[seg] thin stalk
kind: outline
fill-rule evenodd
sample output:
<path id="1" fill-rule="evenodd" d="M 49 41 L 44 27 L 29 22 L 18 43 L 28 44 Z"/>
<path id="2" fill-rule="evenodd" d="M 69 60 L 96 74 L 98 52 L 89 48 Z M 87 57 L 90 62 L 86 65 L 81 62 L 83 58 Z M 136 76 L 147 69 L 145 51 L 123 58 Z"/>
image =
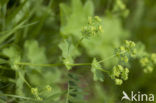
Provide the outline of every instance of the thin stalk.
<path id="1" fill-rule="evenodd" d="M 33 88 L 31 86 L 26 80 L 23 76 L 19 70 L 19 76 L 22 78 L 29 88 Z"/>
<path id="2" fill-rule="evenodd" d="M 16 65 L 20 65 L 29 66 L 34 66 L 47 67 L 51 67 L 65 65 L 60 63 L 56 64 L 35 64 L 23 62 L 19 62 L 17 63 L 16 64 Z M 67 65 L 77 66 L 90 65 L 92 64 L 90 63 L 78 63 L 76 64 L 69 64 Z"/>
<path id="3" fill-rule="evenodd" d="M 99 63 L 103 62 L 112 58 L 116 56 L 117 55 L 113 55 L 111 56 L 106 58 L 98 62 Z M 119 53 L 120 54 L 124 54 L 125 52 L 126 51 Z"/>
<path id="4" fill-rule="evenodd" d="M 77 48 L 80 44 L 81 42 L 84 38 L 85 37 L 81 37 L 79 41 L 77 42 L 76 47 Z"/>
<path id="5" fill-rule="evenodd" d="M 91 65 L 91 63 L 78 63 L 76 64 L 70 64 L 68 65 L 77 66 L 82 66 Z"/>
<path id="6" fill-rule="evenodd" d="M 35 66 L 48 67 L 59 66 L 64 64 L 35 64 L 23 62 L 19 62 L 15 64 L 19 65 L 30 66 Z"/>
<path id="7" fill-rule="evenodd" d="M 103 62 L 112 58 L 116 56 L 117 55 L 113 55 L 111 56 L 106 58 L 98 62 L 99 63 Z"/>
<path id="8" fill-rule="evenodd" d="M 108 73 L 106 74 L 110 75 L 110 71 L 103 69 L 98 69 L 101 70 L 103 72 Z"/>
<path id="9" fill-rule="evenodd" d="M 9 94 L 0 94 L 2 96 L 6 96 L 16 98 L 28 100 L 30 100 L 37 101 L 35 99 L 27 97 L 15 95 Z"/>

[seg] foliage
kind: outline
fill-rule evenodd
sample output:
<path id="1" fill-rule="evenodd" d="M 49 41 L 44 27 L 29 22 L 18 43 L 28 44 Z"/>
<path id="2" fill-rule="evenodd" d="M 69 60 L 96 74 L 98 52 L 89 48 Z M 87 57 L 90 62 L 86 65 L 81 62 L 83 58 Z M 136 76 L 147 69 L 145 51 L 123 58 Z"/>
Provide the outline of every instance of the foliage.
<path id="1" fill-rule="evenodd" d="M 146 90 L 151 90 L 154 94 L 156 93 L 155 88 L 156 84 L 155 81 L 156 53 L 155 44 L 156 38 L 155 33 L 156 27 L 153 23 L 155 20 L 156 1 L 140 0 L 133 1 L 127 0 L 36 0 L 0 0 L 0 103 L 111 103 L 120 102 L 121 98 L 120 93 L 124 90 L 131 91 L 135 90 L 147 92 Z"/>

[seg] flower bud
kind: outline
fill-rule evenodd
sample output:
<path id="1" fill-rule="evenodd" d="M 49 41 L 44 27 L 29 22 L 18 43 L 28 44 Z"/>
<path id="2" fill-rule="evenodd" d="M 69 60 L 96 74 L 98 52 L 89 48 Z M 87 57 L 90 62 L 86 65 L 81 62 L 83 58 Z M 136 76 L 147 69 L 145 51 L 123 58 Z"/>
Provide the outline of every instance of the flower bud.
<path id="1" fill-rule="evenodd" d="M 36 88 L 31 88 L 31 93 L 34 95 L 38 95 L 38 89 Z"/>
<path id="2" fill-rule="evenodd" d="M 121 76 L 123 80 L 127 80 L 128 78 L 129 69 L 127 68 L 125 68 L 122 73 L 122 76 Z"/>
<path id="3" fill-rule="evenodd" d="M 46 88 L 48 92 L 51 92 L 52 90 L 51 86 L 49 85 L 47 85 Z"/>
<path id="4" fill-rule="evenodd" d="M 152 53 L 151 58 L 154 64 L 156 64 L 156 53 Z"/>
<path id="5" fill-rule="evenodd" d="M 124 82 L 120 79 L 115 79 L 115 83 L 116 85 L 120 85 Z"/>
<path id="6" fill-rule="evenodd" d="M 146 57 L 143 58 L 142 59 L 141 57 L 140 62 L 142 66 L 146 66 L 149 62 L 149 59 Z"/>

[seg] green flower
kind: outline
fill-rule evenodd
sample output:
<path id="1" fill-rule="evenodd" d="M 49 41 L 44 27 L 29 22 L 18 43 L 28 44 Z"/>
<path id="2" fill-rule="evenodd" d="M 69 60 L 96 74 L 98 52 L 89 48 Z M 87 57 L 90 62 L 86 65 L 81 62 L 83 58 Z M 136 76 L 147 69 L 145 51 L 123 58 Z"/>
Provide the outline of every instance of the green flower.
<path id="1" fill-rule="evenodd" d="M 123 80 L 127 80 L 128 78 L 129 69 L 128 68 L 124 68 L 126 69 L 123 69 L 122 74 L 121 76 Z"/>
<path id="2" fill-rule="evenodd" d="M 156 64 L 156 53 L 152 53 L 151 56 L 151 58 L 154 64 Z"/>
<path id="3" fill-rule="evenodd" d="M 120 65 L 116 65 L 118 66 L 114 66 L 113 69 L 113 75 L 117 77 L 119 77 L 122 71 L 123 71 L 123 67 Z"/>
<path id="4" fill-rule="evenodd" d="M 124 68 L 120 65 L 116 65 L 118 66 L 114 66 L 113 69 L 112 79 L 115 79 L 115 83 L 118 85 L 121 85 L 123 81 L 123 80 L 127 80 L 128 78 L 129 69 L 128 68 Z"/>
<path id="5" fill-rule="evenodd" d="M 143 58 L 142 59 L 141 57 L 140 62 L 143 67 L 149 64 L 149 59 L 146 57 Z"/>
<path id="6" fill-rule="evenodd" d="M 126 64 L 128 63 L 129 59 L 130 58 L 131 58 L 135 57 L 136 53 L 135 43 L 131 41 L 125 40 L 124 45 L 123 45 L 116 49 L 115 54 L 118 58 L 119 60 Z"/>
<path id="7" fill-rule="evenodd" d="M 118 7 L 122 10 L 126 9 L 126 7 L 124 3 L 120 0 L 116 0 L 116 3 Z"/>
<path id="8" fill-rule="evenodd" d="M 52 91 L 52 87 L 49 85 L 47 85 L 46 88 L 47 91 L 50 92 Z"/>
<path id="9" fill-rule="evenodd" d="M 148 67 L 144 68 L 144 72 L 147 73 L 151 73 L 153 71 L 153 67 L 151 66 L 146 66 Z"/>
<path id="10" fill-rule="evenodd" d="M 38 88 L 31 88 L 31 93 L 34 95 L 38 95 Z"/>
<path id="11" fill-rule="evenodd" d="M 35 96 L 37 100 L 42 101 L 43 100 L 39 95 L 38 88 L 31 88 L 31 93 Z"/>
<path id="12" fill-rule="evenodd" d="M 116 85 L 120 85 L 124 82 L 120 79 L 115 79 L 115 83 Z"/>
<path id="13" fill-rule="evenodd" d="M 122 58 L 120 59 L 126 63 L 128 63 L 128 59 L 129 60 L 127 56 L 123 56 L 124 57 L 120 57 Z"/>
<path id="14" fill-rule="evenodd" d="M 101 31 L 102 33 L 102 27 L 101 22 L 102 20 L 97 16 L 93 17 L 90 17 L 88 20 L 88 24 L 87 25 L 83 27 L 82 31 L 81 31 L 83 36 L 88 38 L 91 37 L 92 37 L 100 33 Z"/>

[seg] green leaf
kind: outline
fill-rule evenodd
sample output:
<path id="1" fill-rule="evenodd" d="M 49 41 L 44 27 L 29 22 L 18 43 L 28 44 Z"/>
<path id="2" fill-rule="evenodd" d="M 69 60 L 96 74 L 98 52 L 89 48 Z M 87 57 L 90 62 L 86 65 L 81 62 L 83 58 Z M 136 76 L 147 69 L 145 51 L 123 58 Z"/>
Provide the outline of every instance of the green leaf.
<path id="1" fill-rule="evenodd" d="M 37 41 L 35 40 L 27 40 L 24 45 L 25 53 L 26 53 L 26 57 L 30 63 L 37 64 L 42 64 L 47 63 L 47 59 L 45 53 L 45 48 L 44 47 L 40 47 Z"/>
<path id="2" fill-rule="evenodd" d="M 22 22 L 18 24 L 10 30 L 6 31 L 0 32 L 2 34 L 0 39 L 0 43 L 2 43 L 6 40 L 8 40 L 6 39 L 12 35 L 15 35 L 13 34 L 19 30 L 19 29 L 28 27 L 36 23 L 36 22 L 28 24 L 25 24 L 27 20 L 26 20 L 22 21 Z"/>
<path id="3" fill-rule="evenodd" d="M 60 6 L 60 13 L 61 25 L 66 25 L 68 18 L 68 16 L 66 16 L 70 14 L 70 12 L 71 12 L 69 7 L 65 4 L 61 3 L 59 6 Z"/>
<path id="4" fill-rule="evenodd" d="M 83 9 L 86 15 L 86 16 L 91 15 L 95 14 L 94 13 L 94 6 L 92 2 L 93 1 L 90 1 L 88 0 L 85 4 Z"/>
<path id="5" fill-rule="evenodd" d="M 101 66 L 96 59 L 97 58 L 94 58 L 92 63 L 91 66 L 91 70 L 93 74 L 94 80 L 97 81 L 104 81 L 104 76 L 102 72 L 101 73 L 102 67 Z"/>
<path id="6" fill-rule="evenodd" d="M 20 53 L 17 47 L 12 45 L 13 46 L 8 47 L 10 48 L 5 48 L 3 51 L 4 54 L 9 57 L 10 63 L 12 67 L 12 68 L 17 69 L 16 67 L 18 66 L 14 65 L 14 63 L 19 62 L 20 62 L 21 58 Z"/>
<path id="7" fill-rule="evenodd" d="M 68 57 L 63 60 L 63 61 L 67 69 L 70 70 L 72 67 L 71 63 L 72 65 L 74 62 L 73 58 L 72 57 Z"/>
<path id="8" fill-rule="evenodd" d="M 93 3 L 90 1 L 86 2 L 84 6 L 82 5 L 81 0 L 71 0 L 72 2 L 70 7 L 69 8 L 66 4 L 62 4 L 60 5 L 61 21 L 61 33 L 64 35 L 73 35 L 77 37 L 78 38 L 82 37 L 80 35 L 81 33 L 80 32 L 82 27 L 86 22 L 87 24 L 87 21 L 88 17 L 93 16 L 93 10 L 94 12 Z"/>
<path id="9" fill-rule="evenodd" d="M 14 8 L 9 11 L 8 12 L 9 16 L 6 17 L 6 21 L 7 25 L 11 25 L 13 23 L 14 26 L 15 21 L 17 22 L 22 19 L 20 18 L 19 17 L 23 16 L 20 14 L 19 16 L 20 11 L 22 14 L 23 10 L 24 6 L 25 8 L 26 2 L 29 2 L 26 0 L 25 1 L 21 3 L 18 7 Z M 17 21 L 17 17 L 18 15 L 18 20 Z"/>
<path id="10" fill-rule="evenodd" d="M 129 33 L 128 32 L 127 30 L 123 29 L 123 28 L 119 19 L 115 17 L 112 17 L 112 18 L 108 16 L 106 16 L 100 19 L 102 19 L 102 33 L 101 33 L 97 36 L 96 36 L 93 38 L 88 39 L 84 39 L 81 44 L 83 45 L 89 55 L 93 57 L 96 56 L 100 57 L 101 58 L 106 58 L 113 55 L 114 53 L 113 49 L 119 46 L 120 46 L 121 42 L 121 40 L 123 40 L 127 38 Z M 110 62 L 111 61 L 104 61 L 104 64 L 106 68 L 110 68 L 118 62 L 116 61 L 118 60 L 114 59 Z M 113 26 L 113 31 L 112 29 Z M 122 35 L 123 34 L 125 35 Z"/>
<path id="11" fill-rule="evenodd" d="M 82 88 L 81 89 L 79 85 L 80 81 L 78 77 L 80 77 L 78 75 L 73 73 L 69 73 L 68 76 L 69 77 L 68 86 L 66 99 L 66 103 L 86 103 L 86 101 L 84 99 L 84 94 L 85 94 Z"/>
<path id="12" fill-rule="evenodd" d="M 63 61 L 67 69 L 70 70 L 72 67 L 71 63 L 72 65 L 74 62 L 74 58 L 80 55 L 80 54 L 77 49 L 78 48 L 74 48 L 76 47 L 71 43 L 69 43 L 66 39 L 65 41 L 60 43 L 59 46 L 59 47 L 62 51 L 62 53 Z"/>

